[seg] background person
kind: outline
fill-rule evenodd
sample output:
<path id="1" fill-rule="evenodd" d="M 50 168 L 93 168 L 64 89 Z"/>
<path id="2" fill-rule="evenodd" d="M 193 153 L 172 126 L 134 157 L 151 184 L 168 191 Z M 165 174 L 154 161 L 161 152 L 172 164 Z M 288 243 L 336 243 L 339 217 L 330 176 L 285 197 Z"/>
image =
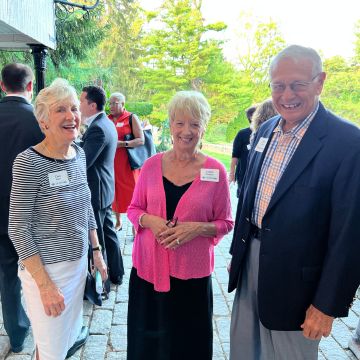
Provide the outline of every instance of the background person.
<path id="1" fill-rule="evenodd" d="M 233 142 L 232 157 L 230 165 L 229 180 L 229 184 L 236 181 L 237 185 L 237 196 L 239 196 L 239 192 L 245 173 L 249 148 L 251 132 L 250 126 L 239 131 L 236 136 Z M 256 109 L 256 105 L 253 105 L 246 110 L 246 116 L 250 124 L 251 122 L 252 116 Z"/>
<path id="2" fill-rule="evenodd" d="M 97 233 L 105 261 L 109 268 L 109 279 L 114 284 L 121 285 L 123 280 L 124 269 L 120 246 L 114 226 L 112 216 L 111 205 L 114 199 L 114 159 L 117 141 L 117 136 L 115 127 L 108 119 L 104 111 L 106 100 L 105 90 L 100 87 L 96 86 L 85 86 L 80 97 L 80 107 L 81 113 L 88 127 L 82 138 L 82 147 L 86 156 L 87 176 L 91 194 L 91 200 L 97 225 Z M 107 293 L 110 291 L 110 285 L 107 281 L 106 286 Z"/>
<path id="3" fill-rule="evenodd" d="M 14 63 L 5 66 L 1 73 L 1 89 L 8 95 L 0 101 L 0 141 L 2 148 L 0 155 L 1 172 L 0 181 L 0 290 L 4 327 L 9 337 L 12 352 L 22 352 L 24 340 L 28 331 L 30 323 L 21 303 L 21 284 L 17 274 L 18 268 L 18 256 L 8 234 L 8 226 L 10 195 L 12 179 L 12 167 L 15 157 L 30 146 L 38 143 L 44 138 L 33 112 L 33 107 L 30 103 L 32 97 L 34 76 L 32 70 L 26 65 Z"/>
<path id="4" fill-rule="evenodd" d="M 64 360 L 68 350 L 75 344 L 80 333 L 85 333 L 81 346 L 87 338 L 88 329 L 82 328 L 82 310 L 85 282 L 87 270 L 88 236 L 90 230 L 92 246 L 97 247 L 96 225 L 90 201 L 90 191 L 87 184 L 85 155 L 81 149 L 72 142 L 77 138 L 80 119 L 79 105 L 75 89 L 59 78 L 48 87 L 40 91 L 35 103 L 35 113 L 45 137 L 43 141 L 18 155 L 14 163 L 10 205 L 9 234 L 19 256 L 19 276 L 21 280 L 28 314 L 31 322 L 35 343 L 37 347 L 36 357 L 42 360 Z M 106 267 L 100 252 L 96 251 L 94 255 L 94 263 L 101 273 L 103 280 L 107 277 Z"/>
<path id="5" fill-rule="evenodd" d="M 132 170 L 129 163 L 126 147 L 136 147 L 144 144 L 144 138 L 141 123 L 136 115 L 129 112 L 125 109 L 125 96 L 119 92 L 111 94 L 109 103 L 110 105 L 110 112 L 109 119 L 112 120 L 116 127 L 118 138 L 114 165 L 115 171 L 115 197 L 112 208 L 115 213 L 116 219 L 115 230 L 121 230 L 122 226 L 120 213 L 126 213 L 132 197 L 135 185 L 138 179 L 140 173 L 140 169 Z M 125 135 L 131 134 L 133 132 L 134 139 L 129 141 L 124 140 Z M 130 114 L 132 117 L 132 131 L 129 122 Z"/>
<path id="6" fill-rule="evenodd" d="M 358 127 L 343 120 L 326 109 L 319 100 L 326 76 L 322 69 L 321 59 L 315 50 L 293 44 L 281 51 L 271 62 L 270 73 L 272 97 L 275 108 L 281 114 L 264 123 L 258 130 L 249 154 L 246 175 L 241 190 L 231 251 L 232 255 L 229 284 L 229 292 L 237 288 L 232 311 L 230 342 L 230 360 L 245 359 L 314 360 L 318 358 L 318 346 L 321 338 L 330 334 L 334 317 L 346 317 L 359 284 L 360 272 L 358 255 L 360 251 L 360 131 Z"/>
<path id="7" fill-rule="evenodd" d="M 173 148 L 166 152 L 155 155 L 145 162 L 135 189 L 133 198 L 128 210 L 128 216 L 137 231 L 133 248 L 133 268 L 130 275 L 128 314 L 128 340 L 127 359 L 132 360 L 148 359 L 177 360 L 212 359 L 212 318 L 213 308 L 211 274 L 214 267 L 214 247 L 233 226 L 226 172 L 223 165 L 199 151 L 199 145 L 210 117 L 210 106 L 202 94 L 194 91 L 181 91 L 175 95 L 169 106 L 170 131 L 173 138 Z"/>
<path id="8" fill-rule="evenodd" d="M 257 107 L 252 116 L 250 128 L 252 132 L 250 138 L 250 143 L 252 143 L 252 141 L 255 136 L 256 132 L 263 123 L 278 114 L 274 106 L 271 98 L 270 98 L 258 104 Z"/>

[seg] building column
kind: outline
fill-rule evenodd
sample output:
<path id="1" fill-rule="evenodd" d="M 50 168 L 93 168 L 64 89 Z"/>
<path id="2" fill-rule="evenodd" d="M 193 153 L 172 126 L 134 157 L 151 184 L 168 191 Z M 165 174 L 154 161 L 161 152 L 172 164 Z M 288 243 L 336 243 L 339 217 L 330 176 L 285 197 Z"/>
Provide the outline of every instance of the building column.
<path id="1" fill-rule="evenodd" d="M 39 91 L 45 87 L 45 80 L 46 62 L 46 58 L 48 51 L 46 46 L 39 44 L 31 44 L 29 45 L 32 51 L 34 62 L 35 69 L 36 87 L 36 96 L 39 92 Z"/>

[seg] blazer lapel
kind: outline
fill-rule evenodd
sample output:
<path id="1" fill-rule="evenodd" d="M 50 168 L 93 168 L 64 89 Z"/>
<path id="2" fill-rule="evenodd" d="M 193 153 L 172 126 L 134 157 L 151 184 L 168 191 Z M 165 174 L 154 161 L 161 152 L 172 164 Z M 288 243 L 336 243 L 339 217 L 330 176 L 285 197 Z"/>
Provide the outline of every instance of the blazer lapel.
<path id="1" fill-rule="evenodd" d="M 320 103 L 319 109 L 317 113 L 305 134 L 288 165 L 277 185 L 274 192 L 265 214 L 264 216 L 269 213 L 274 206 L 281 198 L 300 175 L 315 156 L 322 147 L 323 145 L 321 138 L 326 135 L 326 111 Z"/>

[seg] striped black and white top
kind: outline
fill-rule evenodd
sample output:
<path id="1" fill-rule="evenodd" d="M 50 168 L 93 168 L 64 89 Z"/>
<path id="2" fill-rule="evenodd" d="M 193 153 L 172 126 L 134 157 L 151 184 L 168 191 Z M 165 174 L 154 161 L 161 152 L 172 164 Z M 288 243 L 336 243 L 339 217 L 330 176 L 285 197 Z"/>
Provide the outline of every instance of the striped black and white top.
<path id="1" fill-rule="evenodd" d="M 36 254 L 40 255 L 43 264 L 51 264 L 66 261 L 79 260 L 88 250 L 88 235 L 89 229 L 96 229 L 96 224 L 91 203 L 90 191 L 87 183 L 85 154 L 81 148 L 73 144 L 76 154 L 74 158 L 67 160 L 59 160 L 47 157 L 30 148 L 19 154 L 14 161 L 13 170 L 13 179 L 10 202 L 9 233 L 11 239 L 19 256 L 21 268 L 24 264 L 20 261 Z"/>

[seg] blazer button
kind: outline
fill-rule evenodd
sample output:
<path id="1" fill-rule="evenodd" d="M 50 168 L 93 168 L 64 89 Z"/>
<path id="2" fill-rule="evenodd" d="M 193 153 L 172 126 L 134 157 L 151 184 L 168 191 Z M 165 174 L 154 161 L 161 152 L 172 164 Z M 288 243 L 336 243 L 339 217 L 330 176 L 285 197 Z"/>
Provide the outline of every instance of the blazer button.
<path id="1" fill-rule="evenodd" d="M 245 244 L 246 243 L 245 239 L 242 238 L 242 240 Z"/>

